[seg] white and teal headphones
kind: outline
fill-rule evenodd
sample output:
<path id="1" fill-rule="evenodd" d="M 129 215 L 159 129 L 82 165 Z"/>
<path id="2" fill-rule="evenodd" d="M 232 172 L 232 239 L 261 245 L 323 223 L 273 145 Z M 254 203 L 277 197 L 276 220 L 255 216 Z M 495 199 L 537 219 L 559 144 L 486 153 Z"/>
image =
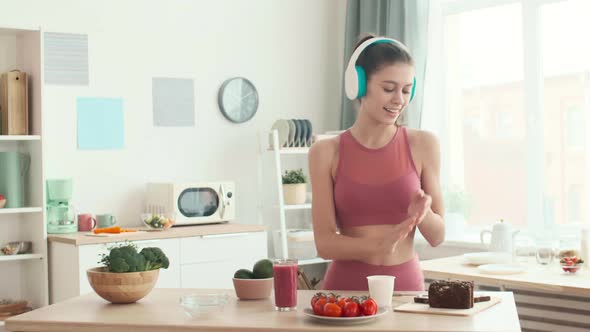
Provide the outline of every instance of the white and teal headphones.
<path id="1" fill-rule="evenodd" d="M 367 40 L 358 46 L 351 56 L 345 72 L 345 91 L 348 99 L 353 100 L 360 98 L 366 95 L 367 85 L 367 79 L 365 70 L 360 66 L 356 65 L 356 62 L 363 51 L 369 46 L 373 44 L 384 43 L 392 43 L 402 48 L 407 51 L 406 45 L 394 39 L 379 37 L 375 37 Z M 416 79 L 414 76 L 413 83 L 411 92 L 410 101 L 414 98 L 416 86 Z"/>

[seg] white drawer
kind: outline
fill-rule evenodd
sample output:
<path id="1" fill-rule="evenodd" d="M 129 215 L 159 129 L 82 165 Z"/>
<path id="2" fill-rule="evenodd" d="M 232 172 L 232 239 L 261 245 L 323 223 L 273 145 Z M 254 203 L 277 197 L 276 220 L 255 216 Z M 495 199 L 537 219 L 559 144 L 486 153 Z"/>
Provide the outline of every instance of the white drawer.
<path id="1" fill-rule="evenodd" d="M 233 288 L 232 278 L 235 271 L 241 267 L 241 262 L 228 260 L 230 261 L 221 261 L 183 265 L 181 267 L 181 288 L 222 289 L 228 289 Z"/>
<path id="2" fill-rule="evenodd" d="M 267 249 L 266 232 L 254 232 L 252 233 L 237 233 L 214 235 L 186 238 L 181 238 L 180 250 L 181 256 L 181 265 L 195 263 L 221 261 L 248 259 L 252 257 L 257 257 L 260 259 L 267 257 Z"/>

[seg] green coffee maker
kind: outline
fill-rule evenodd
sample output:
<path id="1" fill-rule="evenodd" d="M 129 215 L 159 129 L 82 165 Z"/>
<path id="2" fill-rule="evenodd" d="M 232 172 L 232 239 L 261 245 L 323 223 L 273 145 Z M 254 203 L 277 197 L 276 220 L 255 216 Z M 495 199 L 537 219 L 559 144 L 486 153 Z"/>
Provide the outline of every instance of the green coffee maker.
<path id="1" fill-rule="evenodd" d="M 70 179 L 49 179 L 46 184 L 47 202 L 47 234 L 57 234 L 76 233 L 78 229 L 76 214 L 73 206 L 71 203 L 73 187 L 72 180 Z"/>

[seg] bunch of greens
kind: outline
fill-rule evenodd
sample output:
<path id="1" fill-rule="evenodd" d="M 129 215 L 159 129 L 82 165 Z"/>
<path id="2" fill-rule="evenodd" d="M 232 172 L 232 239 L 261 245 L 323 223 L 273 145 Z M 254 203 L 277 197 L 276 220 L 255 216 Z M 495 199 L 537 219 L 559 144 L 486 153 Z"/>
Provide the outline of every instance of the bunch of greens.
<path id="1" fill-rule="evenodd" d="M 169 266 L 169 261 L 167 257 L 160 248 L 154 247 L 145 247 L 139 253 L 135 244 L 129 242 L 110 248 L 108 254 L 103 254 L 100 263 L 104 265 L 109 272 L 121 273 L 130 272 L 138 272 L 158 269 L 163 268 L 167 269 Z"/>
<path id="2" fill-rule="evenodd" d="M 293 170 L 285 171 L 285 173 L 282 177 L 282 184 L 293 184 L 306 183 L 306 177 L 304 174 L 302 169 L 301 168 L 297 170 Z"/>

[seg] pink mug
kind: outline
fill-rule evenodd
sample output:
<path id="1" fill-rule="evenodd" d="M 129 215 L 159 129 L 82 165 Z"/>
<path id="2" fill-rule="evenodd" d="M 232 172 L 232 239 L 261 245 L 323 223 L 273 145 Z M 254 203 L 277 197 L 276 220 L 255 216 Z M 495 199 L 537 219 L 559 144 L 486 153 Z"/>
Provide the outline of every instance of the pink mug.
<path id="1" fill-rule="evenodd" d="M 79 214 L 78 217 L 78 230 L 82 232 L 89 232 L 93 230 L 96 226 L 97 222 L 96 218 L 91 214 Z"/>

